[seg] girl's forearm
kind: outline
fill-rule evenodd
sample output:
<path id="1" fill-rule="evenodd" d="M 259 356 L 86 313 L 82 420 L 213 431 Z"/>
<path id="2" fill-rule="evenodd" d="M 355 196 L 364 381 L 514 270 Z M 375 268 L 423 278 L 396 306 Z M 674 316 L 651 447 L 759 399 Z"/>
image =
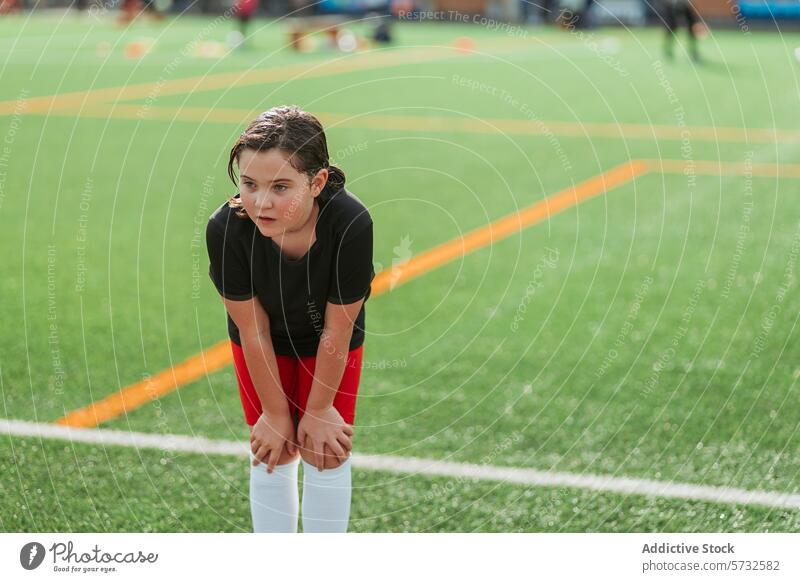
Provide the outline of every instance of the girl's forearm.
<path id="1" fill-rule="evenodd" d="M 266 334 L 255 333 L 241 336 L 242 347 L 248 369 L 256 392 L 261 403 L 262 409 L 268 416 L 289 416 L 290 412 L 288 402 L 281 384 L 278 365 L 270 335 Z"/>
<path id="2" fill-rule="evenodd" d="M 349 346 L 352 335 L 352 326 L 349 331 L 332 332 L 326 329 L 322 335 L 317 353 L 314 376 L 307 405 L 308 409 L 323 409 L 331 406 L 343 376 L 349 353 Z"/>

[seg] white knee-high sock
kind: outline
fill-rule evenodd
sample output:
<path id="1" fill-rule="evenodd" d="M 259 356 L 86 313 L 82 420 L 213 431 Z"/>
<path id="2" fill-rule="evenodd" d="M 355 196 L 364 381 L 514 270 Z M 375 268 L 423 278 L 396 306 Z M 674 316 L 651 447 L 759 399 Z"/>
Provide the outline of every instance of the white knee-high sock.
<path id="1" fill-rule="evenodd" d="M 336 469 L 326 469 L 320 472 L 316 467 L 303 461 L 304 476 L 303 483 L 302 515 L 303 529 L 304 533 L 343 533 L 347 531 L 350 510 L 352 486 L 351 479 L 351 459 L 349 458 Z"/>
<path id="2" fill-rule="evenodd" d="M 276 465 L 271 475 L 266 470 L 266 464 L 262 463 L 252 467 L 254 457 L 251 451 L 250 456 L 251 467 L 250 482 L 250 498 L 253 529 L 255 533 L 297 533 L 299 507 L 298 478 L 299 458 L 285 465 Z"/>

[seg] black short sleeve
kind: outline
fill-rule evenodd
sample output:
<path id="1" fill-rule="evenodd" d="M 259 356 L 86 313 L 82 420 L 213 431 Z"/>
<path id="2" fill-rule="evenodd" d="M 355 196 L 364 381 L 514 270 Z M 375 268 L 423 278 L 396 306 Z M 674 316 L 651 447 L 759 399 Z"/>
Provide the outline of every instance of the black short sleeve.
<path id="1" fill-rule="evenodd" d="M 373 267 L 373 226 L 370 220 L 367 226 L 353 233 L 354 227 L 346 231 L 338 247 L 334 252 L 334 259 L 329 289 L 328 302 L 343 305 L 354 303 L 361 299 L 369 298 L 371 282 L 375 275 Z"/>
<path id="2" fill-rule="evenodd" d="M 227 299 L 234 300 L 248 300 L 254 296 L 250 267 L 243 252 L 235 246 L 233 237 L 226 236 L 226 228 L 218 223 L 212 218 L 208 223 L 206 231 L 206 240 L 210 264 L 209 269 L 210 278 L 221 295 Z"/>

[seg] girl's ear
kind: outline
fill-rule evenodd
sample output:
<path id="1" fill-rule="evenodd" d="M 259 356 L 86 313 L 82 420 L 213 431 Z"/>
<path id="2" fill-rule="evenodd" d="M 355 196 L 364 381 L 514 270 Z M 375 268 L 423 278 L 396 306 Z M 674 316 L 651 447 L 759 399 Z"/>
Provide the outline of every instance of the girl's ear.
<path id="1" fill-rule="evenodd" d="M 323 190 L 327 182 L 329 175 L 329 170 L 325 168 L 320 169 L 312 180 L 312 190 L 315 197 Z"/>

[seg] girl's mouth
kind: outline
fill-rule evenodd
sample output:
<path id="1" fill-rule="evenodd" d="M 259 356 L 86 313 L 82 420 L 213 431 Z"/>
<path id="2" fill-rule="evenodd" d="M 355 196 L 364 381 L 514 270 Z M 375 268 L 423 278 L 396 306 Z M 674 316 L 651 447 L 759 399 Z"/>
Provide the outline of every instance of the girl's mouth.
<path id="1" fill-rule="evenodd" d="M 259 215 L 258 219 L 259 223 L 267 225 L 275 222 L 275 218 L 264 217 L 260 217 Z"/>

